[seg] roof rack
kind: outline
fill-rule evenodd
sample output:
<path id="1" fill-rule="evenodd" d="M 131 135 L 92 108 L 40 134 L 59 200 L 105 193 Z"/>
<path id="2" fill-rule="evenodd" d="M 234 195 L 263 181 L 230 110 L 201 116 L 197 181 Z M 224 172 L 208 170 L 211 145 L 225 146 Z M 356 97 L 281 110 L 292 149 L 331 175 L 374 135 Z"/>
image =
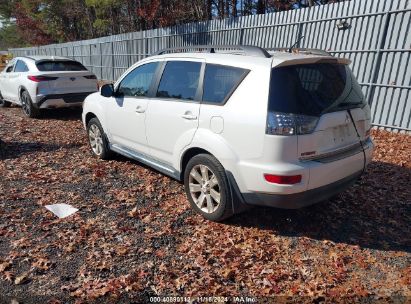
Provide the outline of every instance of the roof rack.
<path id="1" fill-rule="evenodd" d="M 329 56 L 333 57 L 333 55 L 325 50 L 312 48 L 292 48 L 292 53 L 302 53 L 316 55 Z M 274 51 L 285 52 L 289 52 L 289 48 L 269 48 L 271 49 L 267 49 L 267 51 Z"/>
<path id="2" fill-rule="evenodd" d="M 195 45 L 193 46 L 184 46 L 180 47 L 168 48 L 158 51 L 153 55 L 161 55 L 167 53 L 175 53 L 179 51 L 183 52 L 187 50 L 205 50 L 210 53 L 215 53 L 215 49 L 238 49 L 244 52 L 246 55 L 266 58 L 270 58 L 272 56 L 264 49 L 256 46 L 244 45 Z"/>

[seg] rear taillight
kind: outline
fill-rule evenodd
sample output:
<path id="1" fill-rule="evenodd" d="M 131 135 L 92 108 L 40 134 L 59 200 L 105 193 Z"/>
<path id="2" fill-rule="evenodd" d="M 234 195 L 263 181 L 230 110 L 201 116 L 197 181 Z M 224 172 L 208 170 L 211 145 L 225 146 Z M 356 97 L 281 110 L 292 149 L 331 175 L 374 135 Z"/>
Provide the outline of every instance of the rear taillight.
<path id="1" fill-rule="evenodd" d="M 28 76 L 28 79 L 34 82 L 35 82 L 52 81 L 58 79 L 58 77 L 42 76 Z"/>
<path id="2" fill-rule="evenodd" d="M 268 112 L 266 134 L 277 135 L 298 135 L 309 134 L 313 132 L 318 122 L 319 118 L 317 117 L 297 114 L 293 114 L 274 112 Z"/>
<path id="3" fill-rule="evenodd" d="M 264 174 L 265 179 L 267 182 L 279 184 L 296 184 L 301 182 L 302 178 L 302 176 L 301 175 L 287 176 L 274 175 L 268 174 Z"/>
<path id="4" fill-rule="evenodd" d="M 93 79 L 97 80 L 97 77 L 94 75 L 86 75 L 88 76 L 84 76 L 84 78 L 89 79 Z"/>

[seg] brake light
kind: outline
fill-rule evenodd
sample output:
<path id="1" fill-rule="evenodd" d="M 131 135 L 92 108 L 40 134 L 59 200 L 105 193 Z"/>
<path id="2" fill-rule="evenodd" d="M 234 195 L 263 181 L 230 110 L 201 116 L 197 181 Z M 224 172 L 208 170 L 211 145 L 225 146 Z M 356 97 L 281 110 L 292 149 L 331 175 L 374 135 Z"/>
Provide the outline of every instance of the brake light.
<path id="1" fill-rule="evenodd" d="M 97 80 L 97 77 L 94 75 L 88 75 L 86 76 L 83 77 L 87 79 L 92 79 Z"/>
<path id="2" fill-rule="evenodd" d="M 58 79 L 58 77 L 42 76 L 28 76 L 28 79 L 34 82 L 35 82 L 52 81 Z"/>
<path id="3" fill-rule="evenodd" d="M 274 175 L 268 174 L 264 174 L 265 180 L 271 183 L 282 184 L 296 184 L 301 182 L 302 178 L 302 176 L 301 175 L 287 176 Z"/>
<path id="4" fill-rule="evenodd" d="M 318 117 L 298 114 L 287 113 L 273 112 L 268 113 L 267 121 L 266 134 L 277 135 L 299 135 L 308 134 L 312 133 L 317 125 L 319 119 Z"/>

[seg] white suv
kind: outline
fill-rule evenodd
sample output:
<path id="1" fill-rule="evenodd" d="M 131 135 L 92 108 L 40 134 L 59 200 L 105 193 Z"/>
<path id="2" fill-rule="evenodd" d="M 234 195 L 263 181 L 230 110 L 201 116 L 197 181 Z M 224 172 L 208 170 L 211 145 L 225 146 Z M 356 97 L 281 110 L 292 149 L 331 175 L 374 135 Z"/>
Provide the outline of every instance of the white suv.
<path id="1" fill-rule="evenodd" d="M 81 106 L 85 98 L 90 94 L 98 91 L 97 81 L 97 77 L 89 71 L 80 63 L 71 59 L 63 57 L 41 56 L 32 56 L 28 57 L 19 57 L 12 59 L 0 74 L 0 107 L 6 107 L 13 103 L 21 105 L 24 113 L 30 117 L 37 117 L 40 113 L 40 109 L 66 107 L 76 107 Z"/>
<path id="2" fill-rule="evenodd" d="M 108 158 L 113 151 L 144 163 L 167 175 L 184 182 L 186 193 L 193 209 L 209 220 L 219 221 L 252 205 L 261 205 L 285 208 L 298 208 L 325 200 L 349 186 L 362 174 L 372 155 L 373 144 L 370 138 L 370 109 L 353 74 L 348 66 L 349 60 L 330 56 L 324 52 L 309 50 L 268 52 L 258 47 L 244 46 L 223 47 L 203 46 L 198 49 L 210 51 L 184 53 L 177 49 L 169 49 L 136 63 L 113 85 L 104 85 L 100 92 L 86 97 L 82 116 L 93 154 L 102 159 Z M 228 48 L 236 49 L 229 53 Z"/>

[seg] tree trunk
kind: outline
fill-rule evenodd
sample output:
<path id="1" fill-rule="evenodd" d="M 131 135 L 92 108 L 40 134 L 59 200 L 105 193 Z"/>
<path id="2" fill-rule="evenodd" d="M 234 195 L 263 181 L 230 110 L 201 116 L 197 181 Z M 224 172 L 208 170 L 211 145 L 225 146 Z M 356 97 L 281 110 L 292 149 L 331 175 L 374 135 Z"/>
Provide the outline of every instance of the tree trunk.
<path id="1" fill-rule="evenodd" d="M 206 9 L 207 19 L 210 20 L 212 19 L 212 0 L 207 0 L 207 7 Z"/>
<path id="2" fill-rule="evenodd" d="M 224 17 L 224 0 L 218 0 L 218 14 L 220 19 L 223 19 Z"/>
<path id="3" fill-rule="evenodd" d="M 237 4 L 238 1 L 236 0 L 232 0 L 232 17 L 235 17 L 233 18 L 237 17 L 237 6 L 238 2 Z"/>
<path id="4" fill-rule="evenodd" d="M 266 9 L 265 4 L 266 6 L 265 0 L 258 0 L 257 5 L 257 14 L 265 14 Z"/>

